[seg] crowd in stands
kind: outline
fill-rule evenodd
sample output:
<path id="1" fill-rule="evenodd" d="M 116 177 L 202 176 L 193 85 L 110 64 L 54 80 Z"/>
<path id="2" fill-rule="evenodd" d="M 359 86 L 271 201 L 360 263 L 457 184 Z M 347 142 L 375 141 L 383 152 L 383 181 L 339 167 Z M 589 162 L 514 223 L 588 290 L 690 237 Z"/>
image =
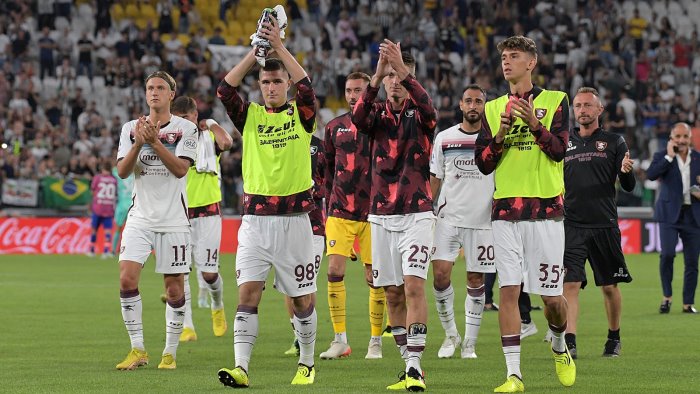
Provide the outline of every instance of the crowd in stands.
<path id="1" fill-rule="evenodd" d="M 461 119 L 457 103 L 465 85 L 478 82 L 493 99 L 507 91 L 495 45 L 504 38 L 521 33 L 536 41 L 540 52 L 535 84 L 573 94 L 582 86 L 597 87 L 605 101 L 604 128 L 624 135 L 633 155 L 641 165 L 637 175 L 643 179 L 643 165 L 659 147 L 665 146 L 673 122 L 684 121 L 699 129 L 700 65 L 700 2 L 693 0 L 648 1 L 584 0 L 541 1 L 435 0 L 7 0 L 0 2 L 0 174 L 0 178 L 38 178 L 46 176 L 92 177 L 100 162 L 114 160 L 122 123 L 146 113 L 143 77 L 158 69 L 169 71 L 177 80 L 179 94 L 188 94 L 197 101 L 200 118 L 213 118 L 230 130 L 234 129 L 214 93 L 227 69 L 210 54 L 209 45 L 248 45 L 262 7 L 284 3 L 289 20 L 286 43 L 311 75 L 320 106 L 318 128 L 346 109 L 343 97 L 344 76 L 356 70 L 373 74 L 378 58 L 378 43 L 385 37 L 400 42 L 403 50 L 411 51 L 418 60 L 417 74 L 439 110 L 439 129 L 447 128 Z M 236 212 L 240 193 L 241 153 L 238 144 L 221 159 L 225 206 Z M 260 93 L 252 76 L 241 91 L 252 101 L 260 101 Z M 622 203 L 650 204 L 642 186 Z"/>

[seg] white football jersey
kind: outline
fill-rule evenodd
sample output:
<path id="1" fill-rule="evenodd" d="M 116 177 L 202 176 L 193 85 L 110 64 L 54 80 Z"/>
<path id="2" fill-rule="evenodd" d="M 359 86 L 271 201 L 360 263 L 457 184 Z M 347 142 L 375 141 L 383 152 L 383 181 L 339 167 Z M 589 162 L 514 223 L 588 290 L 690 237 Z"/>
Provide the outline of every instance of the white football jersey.
<path id="1" fill-rule="evenodd" d="M 475 143 L 479 132 L 470 133 L 464 132 L 458 124 L 441 132 L 436 136 L 431 157 L 430 171 L 436 178 L 441 179 L 442 183 L 436 207 L 437 220 L 442 221 L 455 227 L 479 229 L 491 229 L 491 213 L 493 193 L 495 188 L 493 174 L 487 175 L 482 174 L 475 163 Z"/>
<path id="2" fill-rule="evenodd" d="M 178 178 L 168 170 L 149 144 L 144 144 L 140 151 L 134 170 L 134 179 L 133 202 L 127 218 L 127 224 L 157 232 L 189 232 L 189 224 L 187 209 L 186 177 Z M 173 115 L 168 123 L 162 125 L 159 134 L 159 138 L 166 148 L 177 157 L 190 159 L 195 162 L 197 154 L 197 128 L 195 124 L 183 118 Z M 125 157 L 133 145 L 133 134 L 137 121 L 133 120 L 125 124 L 122 128 L 117 159 L 119 160 Z"/>

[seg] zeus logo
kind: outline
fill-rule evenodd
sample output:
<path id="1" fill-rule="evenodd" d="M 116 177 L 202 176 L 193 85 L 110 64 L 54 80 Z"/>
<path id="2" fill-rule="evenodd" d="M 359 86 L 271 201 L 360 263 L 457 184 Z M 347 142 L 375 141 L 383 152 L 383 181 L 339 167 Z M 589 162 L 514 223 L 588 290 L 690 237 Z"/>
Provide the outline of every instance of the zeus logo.
<path id="1" fill-rule="evenodd" d="M 162 162 L 158 156 L 158 155 L 151 153 L 145 153 L 140 156 L 140 160 L 144 165 L 151 166 L 157 166 L 162 165 Z"/>

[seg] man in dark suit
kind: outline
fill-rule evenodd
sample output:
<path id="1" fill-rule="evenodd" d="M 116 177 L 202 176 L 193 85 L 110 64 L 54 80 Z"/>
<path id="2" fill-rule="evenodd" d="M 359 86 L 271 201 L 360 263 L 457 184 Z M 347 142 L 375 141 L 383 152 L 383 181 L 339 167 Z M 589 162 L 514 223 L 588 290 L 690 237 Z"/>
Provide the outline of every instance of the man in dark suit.
<path id="1" fill-rule="evenodd" d="M 651 180 L 659 180 L 659 194 L 655 208 L 655 217 L 659 224 L 661 244 L 660 273 L 664 298 L 660 307 L 660 313 L 669 313 L 672 299 L 672 284 L 675 249 L 679 236 L 683 243 L 685 265 L 683 291 L 683 313 L 698 313 L 693 306 L 698 277 L 698 260 L 700 253 L 700 185 L 700 152 L 690 148 L 691 136 L 690 126 L 684 123 L 676 123 L 673 128 L 665 151 L 656 152 L 647 171 L 647 177 Z"/>

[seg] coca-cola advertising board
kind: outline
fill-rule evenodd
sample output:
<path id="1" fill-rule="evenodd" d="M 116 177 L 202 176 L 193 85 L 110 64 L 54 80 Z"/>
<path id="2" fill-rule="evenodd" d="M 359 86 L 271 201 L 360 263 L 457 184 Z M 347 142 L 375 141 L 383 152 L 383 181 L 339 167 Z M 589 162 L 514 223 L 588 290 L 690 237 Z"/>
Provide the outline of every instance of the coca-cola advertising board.
<path id="1" fill-rule="evenodd" d="M 91 227 L 89 218 L 0 218 L 0 254 L 83 254 L 89 251 L 90 243 Z M 223 230 L 221 246 L 221 253 L 235 253 L 237 246 L 237 233 L 240 226 L 240 219 L 226 218 L 223 222 Z M 97 241 L 97 250 L 100 250 L 103 243 L 103 234 L 100 228 Z"/>
<path id="2" fill-rule="evenodd" d="M 90 218 L 0 218 L 0 254 L 83 254 L 89 251 L 90 244 Z M 660 251 L 658 229 L 658 224 L 652 221 L 637 219 L 619 219 L 621 233 L 622 249 L 625 254 L 631 254 Z M 221 246 L 221 253 L 235 253 L 237 246 L 237 235 L 241 220 L 237 218 L 224 218 Z M 101 229 L 98 234 L 97 249 L 101 249 L 103 235 Z M 677 251 L 682 251 L 682 245 L 679 241 Z"/>

